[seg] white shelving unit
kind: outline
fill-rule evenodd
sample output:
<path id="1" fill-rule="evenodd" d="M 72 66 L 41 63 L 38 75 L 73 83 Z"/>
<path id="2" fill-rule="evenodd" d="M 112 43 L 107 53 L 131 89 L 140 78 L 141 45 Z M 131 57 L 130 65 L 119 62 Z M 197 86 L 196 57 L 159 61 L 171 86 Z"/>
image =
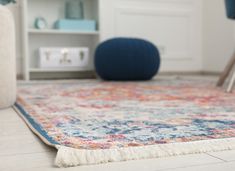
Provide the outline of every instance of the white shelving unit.
<path id="1" fill-rule="evenodd" d="M 48 69 L 34 68 L 30 68 L 30 70 L 29 68 L 30 72 L 36 72 L 40 73 L 41 71 L 41 73 L 46 72 L 74 72 L 85 71 L 83 69 L 75 68 L 61 69 Z"/>
<path id="2" fill-rule="evenodd" d="M 31 34 L 66 34 L 81 35 L 99 35 L 99 32 L 97 31 L 67 31 L 52 29 L 46 29 L 42 30 L 34 29 L 28 29 L 28 33 Z"/>
<path id="3" fill-rule="evenodd" d="M 71 72 L 74 76 L 74 72 L 94 71 L 93 62 L 93 58 L 95 49 L 100 40 L 99 27 L 99 0 L 83 0 L 84 6 L 84 15 L 85 19 L 91 19 L 97 21 L 97 31 L 80 31 L 58 30 L 54 29 L 54 24 L 56 20 L 66 18 L 64 17 L 65 11 L 65 4 L 67 0 L 23 0 L 22 3 L 23 32 L 23 44 L 24 66 L 24 79 L 29 80 L 34 79 L 34 74 L 40 75 L 41 79 L 46 74 L 48 79 L 47 73 L 59 75 L 63 73 L 67 73 Z M 87 66 L 80 68 L 46 69 L 38 68 L 38 63 L 39 59 L 38 50 L 41 47 L 89 47 L 90 53 L 89 63 Z M 34 28 L 34 22 L 37 17 L 42 17 L 46 19 L 48 26 L 46 29 L 39 30 Z"/>

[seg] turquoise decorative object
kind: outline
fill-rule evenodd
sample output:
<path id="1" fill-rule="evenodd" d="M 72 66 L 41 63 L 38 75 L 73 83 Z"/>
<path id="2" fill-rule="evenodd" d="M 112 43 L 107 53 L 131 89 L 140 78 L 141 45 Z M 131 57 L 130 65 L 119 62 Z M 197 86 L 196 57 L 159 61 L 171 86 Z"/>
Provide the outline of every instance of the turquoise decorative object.
<path id="1" fill-rule="evenodd" d="M 65 15 L 66 19 L 84 19 L 84 15 L 83 2 L 80 0 L 69 0 L 71 1 L 67 1 L 66 4 Z"/>
<path id="2" fill-rule="evenodd" d="M 16 3 L 16 1 L 14 0 L 0 0 L 0 4 L 5 5 L 11 3 Z"/>
<path id="3" fill-rule="evenodd" d="M 47 22 L 46 21 L 43 17 L 39 17 L 35 19 L 34 27 L 38 29 L 43 29 L 47 28 Z"/>
<path id="4" fill-rule="evenodd" d="M 77 20 L 61 19 L 57 21 L 56 21 L 55 25 L 55 29 L 65 30 L 82 31 L 95 31 L 96 29 L 96 22 L 93 20 Z"/>

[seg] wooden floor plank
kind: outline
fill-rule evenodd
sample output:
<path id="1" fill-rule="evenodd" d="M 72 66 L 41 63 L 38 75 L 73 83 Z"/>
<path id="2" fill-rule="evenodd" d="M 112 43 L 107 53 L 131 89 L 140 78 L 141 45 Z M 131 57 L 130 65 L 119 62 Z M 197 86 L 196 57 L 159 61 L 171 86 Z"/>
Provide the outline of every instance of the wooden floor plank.
<path id="1" fill-rule="evenodd" d="M 222 161 L 212 157 L 205 154 L 199 154 L 195 155 L 188 155 L 175 157 L 163 158 L 156 159 L 142 160 L 135 161 L 121 162 L 104 164 L 89 166 L 80 166 L 72 168 L 60 169 L 60 171 L 78 171 L 76 170 L 83 171 L 134 171 L 154 171 L 166 169 L 170 169 L 174 168 L 191 166 L 208 164 L 222 162 Z M 38 168 L 33 168 L 34 171 L 41 171 L 39 170 L 48 171 L 56 171 L 57 169 L 56 168 L 40 167 Z"/>
<path id="2" fill-rule="evenodd" d="M 26 125 L 22 120 L 18 120 L 20 121 L 8 122 L 6 122 L 0 123 L 0 137 L 6 136 L 23 135 L 27 135 L 31 134 L 31 129 L 30 131 Z"/>
<path id="3" fill-rule="evenodd" d="M 235 150 L 231 150 L 233 151 L 228 151 L 218 152 L 208 153 L 212 156 L 214 156 L 223 160 L 228 161 L 235 161 Z"/>
<path id="4" fill-rule="evenodd" d="M 31 133 L 31 132 L 28 128 L 24 122 L 13 109 L 9 108 L 11 109 L 0 110 L 0 137 L 6 136 L 21 135 L 27 134 L 27 135 Z"/>
<path id="5" fill-rule="evenodd" d="M 42 153 L 24 154 L 20 155 L 2 156 L 0 156 L 0 170 L 3 171 L 32 171 L 32 168 L 37 167 L 43 167 L 52 168 L 53 166 L 55 155 L 55 153 L 47 152 Z"/>
<path id="6" fill-rule="evenodd" d="M 158 171 L 235 171 L 235 162 L 225 162 L 223 163 L 211 164 L 199 166 L 189 167 L 179 168 L 175 169 L 159 170 L 155 170 Z"/>
<path id="7" fill-rule="evenodd" d="M 0 123 L 9 122 L 13 122 L 20 121 L 21 119 L 18 115 L 12 108 L 7 108 L 9 109 L 0 109 Z"/>
<path id="8" fill-rule="evenodd" d="M 0 121 L 1 119 L 0 126 L 0 156 L 11 155 L 19 154 L 23 154 L 43 152 L 50 150 L 39 138 L 35 136 L 32 132 L 26 125 L 24 122 L 17 114 L 13 109 L 7 109 L 3 110 L 0 110 Z"/>
<path id="9" fill-rule="evenodd" d="M 19 135 L 7 137 L 1 137 L 0 140 L 0 156 L 12 155 L 30 153 L 36 153 L 40 152 L 51 151 L 51 148 L 49 148 L 34 135 L 33 134 L 29 135 L 31 134 L 27 135 L 23 135 L 25 136 Z"/>

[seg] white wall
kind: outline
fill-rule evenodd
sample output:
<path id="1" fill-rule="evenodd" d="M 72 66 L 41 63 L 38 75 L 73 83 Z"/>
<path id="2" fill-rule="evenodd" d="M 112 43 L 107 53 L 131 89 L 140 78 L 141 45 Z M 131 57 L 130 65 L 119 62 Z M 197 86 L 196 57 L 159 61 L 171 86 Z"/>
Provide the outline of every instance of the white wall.
<path id="1" fill-rule="evenodd" d="M 202 16 L 202 0 L 124 0 L 102 0 L 100 4 L 103 9 L 100 12 L 100 26 L 102 30 L 101 35 L 101 39 L 104 40 L 113 37 L 136 37 L 149 40 L 158 46 L 160 50 L 162 59 L 160 72 L 177 72 L 198 71 L 202 70 Z"/>
<path id="2" fill-rule="evenodd" d="M 235 46 L 235 20 L 228 20 L 226 17 L 224 2 L 224 0 L 204 0 L 203 20 L 203 67 L 204 71 L 207 71 L 218 72 L 222 71 L 232 54 Z"/>
<path id="3" fill-rule="evenodd" d="M 232 53 L 235 46 L 235 21 L 231 21 L 227 19 L 225 15 L 224 0 L 203 0 L 203 14 L 202 31 L 201 35 L 197 36 L 202 36 L 202 40 L 201 45 L 203 50 L 201 63 L 203 71 L 210 71 L 215 72 L 222 71 L 226 63 L 230 57 Z M 8 8 L 13 12 L 15 19 L 16 23 L 17 47 L 17 73 L 20 74 L 22 70 L 22 63 L 21 38 L 21 24 L 20 15 L 21 17 L 20 8 L 20 0 L 17 1 L 19 2 L 15 5 L 9 5 Z"/>

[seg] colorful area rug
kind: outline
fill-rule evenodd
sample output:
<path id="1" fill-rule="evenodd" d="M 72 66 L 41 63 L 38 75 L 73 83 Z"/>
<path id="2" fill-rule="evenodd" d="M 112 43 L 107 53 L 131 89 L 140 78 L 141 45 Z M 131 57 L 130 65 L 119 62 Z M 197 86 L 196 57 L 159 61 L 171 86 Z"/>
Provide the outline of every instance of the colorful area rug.
<path id="1" fill-rule="evenodd" d="M 21 84 L 18 89 L 18 98 L 15 107 L 20 114 L 29 126 L 45 143 L 58 149 L 58 153 L 55 161 L 57 166 L 62 167 L 104 163 L 109 162 L 140 159 L 152 158 L 186 154 L 208 152 L 235 149 L 235 93 L 229 94 L 225 93 L 220 89 L 215 87 L 215 82 L 198 79 L 188 79 L 171 78 L 167 79 L 159 79 L 147 82 L 105 82 L 94 80 L 81 81 L 47 82 L 41 82 L 25 84 Z"/>

